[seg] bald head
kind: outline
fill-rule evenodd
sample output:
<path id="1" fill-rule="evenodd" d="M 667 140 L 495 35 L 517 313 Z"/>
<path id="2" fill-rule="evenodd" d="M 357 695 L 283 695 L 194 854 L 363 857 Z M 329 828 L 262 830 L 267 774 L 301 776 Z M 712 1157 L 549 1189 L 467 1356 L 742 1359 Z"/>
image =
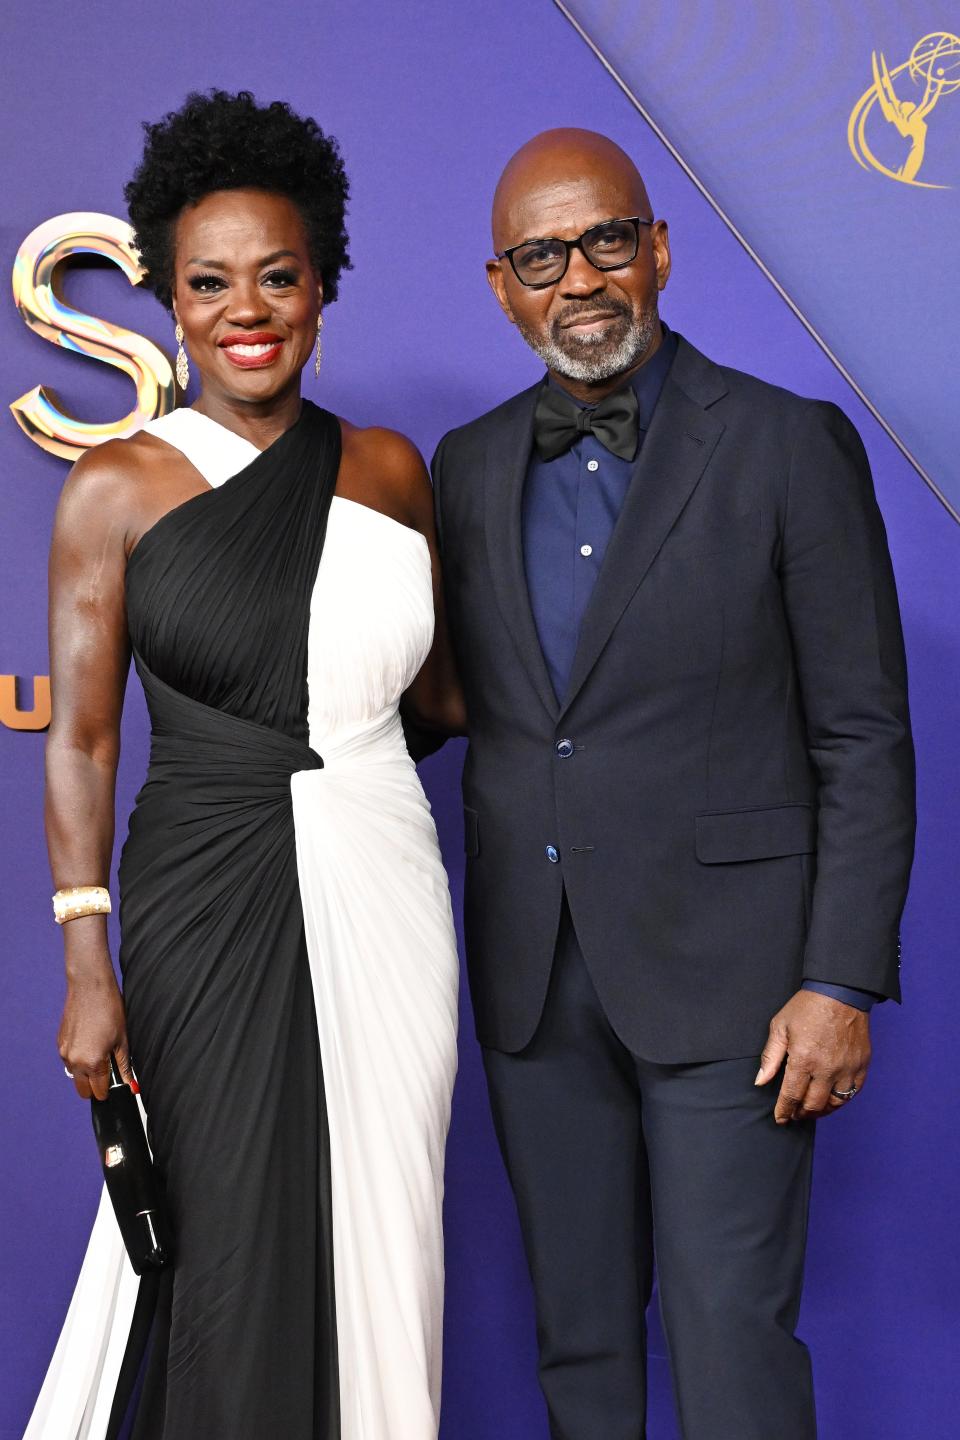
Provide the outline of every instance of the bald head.
<path id="1" fill-rule="evenodd" d="M 667 222 L 654 219 L 643 180 L 631 158 L 609 138 L 588 130 L 566 128 L 546 131 L 526 143 L 508 162 L 495 191 L 492 222 L 495 256 L 486 262 L 487 278 L 504 313 L 555 377 L 579 398 L 591 401 L 608 392 L 654 353 L 662 338 L 657 298 L 671 274 Z M 534 242 L 567 242 L 564 248 Z"/>
<path id="2" fill-rule="evenodd" d="M 525 230 L 525 226 L 542 224 L 568 210 L 578 195 L 585 198 L 588 193 L 600 204 L 608 197 L 613 207 L 596 219 L 628 214 L 653 218 L 643 179 L 630 157 L 610 139 L 596 132 L 573 127 L 548 130 L 532 138 L 514 154 L 502 173 L 494 195 L 492 223 L 495 250 L 501 250 L 527 239 L 564 232 L 555 228 Z"/>

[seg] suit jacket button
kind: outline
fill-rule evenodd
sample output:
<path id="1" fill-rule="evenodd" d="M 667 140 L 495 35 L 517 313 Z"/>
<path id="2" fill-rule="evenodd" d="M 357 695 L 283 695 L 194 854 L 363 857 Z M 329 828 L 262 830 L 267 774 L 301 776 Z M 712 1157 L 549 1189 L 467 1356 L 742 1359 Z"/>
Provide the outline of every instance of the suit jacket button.
<path id="1" fill-rule="evenodd" d="M 545 853 L 548 860 L 553 864 L 559 863 L 559 854 L 555 846 L 551 845 L 547 845 Z"/>
<path id="2" fill-rule="evenodd" d="M 556 745 L 556 753 L 561 758 L 568 758 L 573 756 L 575 748 L 574 743 L 568 738 L 562 738 Z"/>

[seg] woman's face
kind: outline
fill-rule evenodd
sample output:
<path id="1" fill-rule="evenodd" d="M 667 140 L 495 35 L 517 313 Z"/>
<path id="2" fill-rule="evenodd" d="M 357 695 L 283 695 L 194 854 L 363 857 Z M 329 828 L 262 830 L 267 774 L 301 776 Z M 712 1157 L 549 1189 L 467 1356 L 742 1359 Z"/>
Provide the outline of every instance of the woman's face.
<path id="1" fill-rule="evenodd" d="M 229 402 L 266 403 L 299 387 L 299 373 L 314 349 L 323 288 L 311 265 L 303 221 L 294 202 L 283 196 L 254 189 L 215 191 L 184 210 L 177 220 L 174 239 L 174 307 L 191 363 L 199 369 L 204 389 Z"/>

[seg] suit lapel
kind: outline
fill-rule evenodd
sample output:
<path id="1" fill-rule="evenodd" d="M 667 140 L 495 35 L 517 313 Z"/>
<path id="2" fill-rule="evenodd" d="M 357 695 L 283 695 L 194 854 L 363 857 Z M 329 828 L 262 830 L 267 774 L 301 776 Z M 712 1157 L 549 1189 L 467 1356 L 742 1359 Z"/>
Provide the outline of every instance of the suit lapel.
<path id="1" fill-rule="evenodd" d="M 524 485 L 532 444 L 533 415 L 539 383 L 515 398 L 511 414 L 500 426 L 485 456 L 485 521 L 489 564 L 496 598 L 504 620 L 541 702 L 552 717 L 557 716 L 558 704 L 541 647 L 529 599 L 522 548 L 522 502 Z"/>
<path id="2" fill-rule="evenodd" d="M 584 618 L 561 715 L 569 708 L 599 658 L 625 608 L 642 583 L 661 546 L 697 486 L 725 426 L 703 406 L 724 393 L 726 388 L 716 367 L 683 341 L 666 381 L 636 463 L 627 495 Z"/>

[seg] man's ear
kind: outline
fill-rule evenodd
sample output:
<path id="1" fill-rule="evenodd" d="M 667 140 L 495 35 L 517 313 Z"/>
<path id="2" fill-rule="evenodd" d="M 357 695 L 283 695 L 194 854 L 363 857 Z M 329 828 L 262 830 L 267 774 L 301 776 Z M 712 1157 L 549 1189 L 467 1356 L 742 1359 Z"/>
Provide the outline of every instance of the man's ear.
<path id="1" fill-rule="evenodd" d="M 502 266 L 496 258 L 486 261 L 486 271 L 488 282 L 495 295 L 500 306 L 506 316 L 511 323 L 516 324 L 516 320 L 507 295 L 505 281 Z"/>
<path id="2" fill-rule="evenodd" d="M 662 291 L 665 287 L 670 276 L 672 265 L 672 261 L 669 242 L 668 224 L 664 219 L 655 222 L 651 236 L 657 275 L 657 282 L 658 290 Z"/>

